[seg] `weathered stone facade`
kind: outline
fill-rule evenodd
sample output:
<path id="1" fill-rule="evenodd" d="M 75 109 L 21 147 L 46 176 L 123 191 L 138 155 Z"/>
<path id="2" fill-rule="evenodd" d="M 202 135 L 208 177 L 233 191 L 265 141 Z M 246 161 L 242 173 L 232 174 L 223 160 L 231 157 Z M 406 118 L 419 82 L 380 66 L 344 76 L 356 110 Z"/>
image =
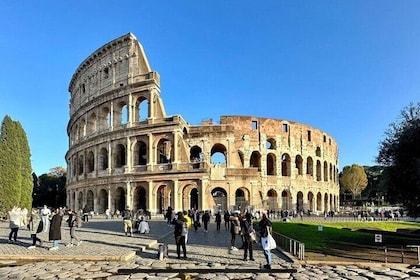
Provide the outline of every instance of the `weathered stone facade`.
<path id="1" fill-rule="evenodd" d="M 339 209 L 338 162 L 338 147 L 333 138 L 320 130 L 304 124 L 289 121 L 248 116 L 222 116 L 218 125 L 209 120 L 197 126 L 191 125 L 178 115 L 167 116 L 161 99 L 159 75 L 151 69 L 142 47 L 133 34 L 129 33 L 106 44 L 90 55 L 76 70 L 69 85 L 70 98 L 70 119 L 68 123 L 69 149 L 65 157 L 68 165 L 67 190 L 68 207 L 79 209 L 87 205 L 97 213 L 102 213 L 108 208 L 112 211 L 124 209 L 127 204 L 132 209 L 147 209 L 153 213 L 158 213 L 170 206 L 177 210 L 194 208 L 203 209 L 242 209 L 246 208 L 321 212 Z"/>

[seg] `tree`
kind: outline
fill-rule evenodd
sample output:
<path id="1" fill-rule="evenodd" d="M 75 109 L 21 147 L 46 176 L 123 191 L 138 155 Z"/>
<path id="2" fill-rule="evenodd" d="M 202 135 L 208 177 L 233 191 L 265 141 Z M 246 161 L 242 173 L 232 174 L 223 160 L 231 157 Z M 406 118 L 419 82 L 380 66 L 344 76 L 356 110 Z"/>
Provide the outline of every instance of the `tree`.
<path id="1" fill-rule="evenodd" d="M 27 140 L 26 135 L 20 123 L 12 120 L 9 116 L 5 116 L 1 125 L 0 143 L 0 214 L 4 215 L 14 206 L 30 208 L 32 203 L 32 184 L 30 156 L 29 146 Z"/>
<path id="2" fill-rule="evenodd" d="M 401 203 L 406 207 L 410 215 L 417 217 L 420 213 L 420 102 L 416 104 L 411 103 L 402 110 L 397 122 L 391 124 L 385 134 L 385 139 L 380 143 L 379 154 L 377 158 L 377 162 L 383 165 L 386 169 L 388 173 L 388 178 L 387 182 L 388 188 L 388 199 L 394 203 Z"/>
<path id="3" fill-rule="evenodd" d="M 51 168 L 49 174 L 43 174 L 36 178 L 37 185 L 34 189 L 34 195 L 33 193 L 34 200 L 33 205 L 38 206 L 47 205 L 55 207 L 60 207 L 66 205 L 66 192 L 65 188 L 66 182 L 66 171 L 63 167 L 59 166 L 54 168 Z"/>
<path id="4" fill-rule="evenodd" d="M 340 187 L 342 192 L 348 191 L 352 193 L 353 197 L 357 195 L 360 195 L 363 189 L 364 190 L 365 189 L 368 183 L 367 176 L 363 167 L 355 164 L 351 165 L 353 166 L 344 166 L 343 171 L 339 181 L 340 181 Z"/>

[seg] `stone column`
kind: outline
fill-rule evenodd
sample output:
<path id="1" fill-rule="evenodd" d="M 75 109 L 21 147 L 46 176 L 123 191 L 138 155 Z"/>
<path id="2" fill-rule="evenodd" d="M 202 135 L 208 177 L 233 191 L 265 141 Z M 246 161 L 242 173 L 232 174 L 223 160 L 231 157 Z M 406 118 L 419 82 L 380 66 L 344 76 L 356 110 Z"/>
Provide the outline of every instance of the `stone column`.
<path id="1" fill-rule="evenodd" d="M 107 189 L 108 195 L 108 208 L 112 214 L 113 213 L 114 213 L 116 209 L 113 209 L 112 200 L 112 194 L 110 186 L 108 186 L 108 191 Z"/>
<path id="2" fill-rule="evenodd" d="M 148 181 L 147 198 L 147 203 L 148 208 L 151 213 L 157 213 L 157 207 L 156 202 L 157 202 L 156 198 L 156 194 L 153 190 L 153 181 Z"/>
<path id="3" fill-rule="evenodd" d="M 173 208 L 176 212 L 181 211 L 182 211 L 182 206 L 181 199 L 183 199 L 178 196 L 179 187 L 178 183 L 180 182 L 176 179 L 177 180 L 173 180 L 173 188 L 171 198 L 170 205 L 173 205 Z"/>
<path id="4" fill-rule="evenodd" d="M 153 168 L 155 165 L 156 164 L 155 155 L 153 152 L 153 135 L 152 133 L 148 133 L 148 161 L 147 166 L 148 164 L 148 170 L 153 171 Z"/>
<path id="5" fill-rule="evenodd" d="M 126 204 L 127 207 L 128 205 L 131 210 L 133 209 L 132 194 L 131 182 L 130 181 L 126 181 L 126 202 L 127 206 Z"/>

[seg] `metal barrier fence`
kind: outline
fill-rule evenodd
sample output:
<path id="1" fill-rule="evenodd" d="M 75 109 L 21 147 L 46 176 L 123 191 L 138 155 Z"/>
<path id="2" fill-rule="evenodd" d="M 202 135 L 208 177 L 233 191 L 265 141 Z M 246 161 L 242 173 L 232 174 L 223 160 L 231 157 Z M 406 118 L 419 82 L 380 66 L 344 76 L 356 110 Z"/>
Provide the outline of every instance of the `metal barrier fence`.
<path id="1" fill-rule="evenodd" d="M 305 244 L 294 239 L 288 237 L 284 235 L 273 232 L 272 235 L 275 240 L 277 244 L 277 246 L 291 254 L 300 260 L 304 260 L 305 256 Z"/>

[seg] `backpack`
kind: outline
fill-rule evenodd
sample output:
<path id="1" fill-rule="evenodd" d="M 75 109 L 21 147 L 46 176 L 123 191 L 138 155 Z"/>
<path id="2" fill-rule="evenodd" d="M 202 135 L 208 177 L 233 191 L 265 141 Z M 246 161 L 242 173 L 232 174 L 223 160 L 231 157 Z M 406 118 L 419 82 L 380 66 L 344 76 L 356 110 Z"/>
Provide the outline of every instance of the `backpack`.
<path id="1" fill-rule="evenodd" d="M 188 226 L 187 222 L 183 222 L 181 232 L 181 236 L 186 236 L 188 233 Z"/>

